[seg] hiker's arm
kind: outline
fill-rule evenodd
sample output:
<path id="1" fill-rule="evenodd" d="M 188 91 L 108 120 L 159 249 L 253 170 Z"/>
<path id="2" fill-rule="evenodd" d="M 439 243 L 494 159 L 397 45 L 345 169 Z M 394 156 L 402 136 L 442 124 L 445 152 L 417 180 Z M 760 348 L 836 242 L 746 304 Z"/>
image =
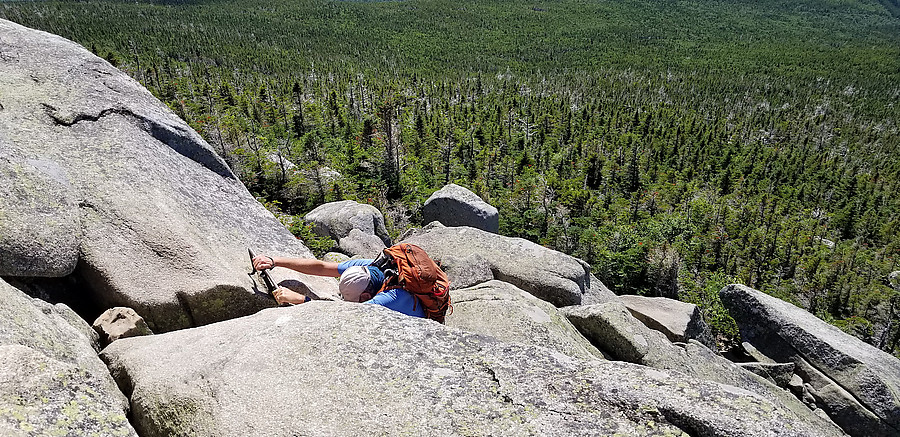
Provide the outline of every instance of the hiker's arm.
<path id="1" fill-rule="evenodd" d="M 271 257 L 267 255 L 260 255 L 253 259 L 253 265 L 258 270 L 263 270 L 277 266 L 291 269 L 306 274 L 321 276 L 338 277 L 340 276 L 337 263 L 321 261 L 314 259 L 299 258 L 279 257 Z"/>

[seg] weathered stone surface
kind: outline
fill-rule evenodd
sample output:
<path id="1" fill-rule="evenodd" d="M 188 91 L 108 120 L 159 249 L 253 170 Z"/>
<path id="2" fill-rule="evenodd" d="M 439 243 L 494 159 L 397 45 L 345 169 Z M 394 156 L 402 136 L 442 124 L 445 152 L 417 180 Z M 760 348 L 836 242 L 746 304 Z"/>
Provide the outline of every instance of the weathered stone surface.
<path id="1" fill-rule="evenodd" d="M 477 254 L 471 254 L 465 257 L 461 257 L 452 255 L 445 255 L 441 260 L 441 268 L 448 276 L 451 290 L 470 287 L 485 282 L 493 280 L 493 274 L 489 263 L 481 256 Z"/>
<path id="2" fill-rule="evenodd" d="M 143 319 L 134 310 L 124 307 L 115 307 L 107 310 L 93 322 L 92 326 L 99 336 L 101 345 L 105 347 L 108 344 L 121 338 L 153 334 Z"/>
<path id="3" fill-rule="evenodd" d="M 792 363 L 754 363 L 737 363 L 738 366 L 759 376 L 762 377 L 776 385 L 783 388 L 788 388 L 794 376 L 794 371 L 795 365 Z"/>
<path id="4" fill-rule="evenodd" d="M 452 291 L 453 312 L 446 319 L 446 325 L 470 332 L 492 336 L 504 342 L 528 344 L 550 348 L 576 358 L 602 358 L 602 353 L 589 343 L 554 306 L 510 284 L 500 281 L 493 280 L 471 287 Z"/>
<path id="5" fill-rule="evenodd" d="M 352 435 L 363 431 L 368 435 L 532 435 L 561 436 L 584 435 L 827 436 L 835 434 L 752 393 L 734 387 L 702 381 L 685 382 L 682 376 L 627 363 L 576 359 L 544 348 L 511 344 L 449 328 L 428 320 L 408 317 L 377 306 L 335 302 L 314 302 L 289 308 L 269 309 L 248 317 L 160 335 L 129 338 L 115 342 L 102 353 L 120 386 L 132 397 L 134 422 L 143 437 L 165 436 Z"/>
<path id="6" fill-rule="evenodd" d="M 472 254 L 478 254 L 490 264 L 494 278 L 510 283 L 532 294 L 557 306 L 576 305 L 581 303 L 583 292 L 591 287 L 588 265 L 583 261 L 520 238 L 506 237 L 470 227 L 445 227 L 439 223 L 434 222 L 420 230 L 410 233 L 404 242 L 415 244 L 423 248 L 431 257 L 440 262 L 447 255 L 466 257 Z"/>
<path id="7" fill-rule="evenodd" d="M 28 159 L 17 153 L 4 139 L 0 131 L 0 275 L 11 276 L 35 276 L 56 277 L 68 275 L 74 271 L 78 258 L 78 249 L 81 239 L 81 219 L 75 194 L 64 171 L 51 161 Z"/>
<path id="8" fill-rule="evenodd" d="M 386 246 L 380 238 L 374 235 L 365 233 L 355 228 L 350 231 L 348 235 L 339 240 L 339 246 L 342 251 L 352 257 L 355 256 L 374 259 L 379 255 Z"/>
<path id="9" fill-rule="evenodd" d="M 834 425 L 814 415 L 794 397 L 764 379 L 745 370 L 716 354 L 700 343 L 692 340 L 682 346 L 673 345 L 662 333 L 648 328 L 632 316 L 621 302 L 609 302 L 598 305 L 566 307 L 559 309 L 589 341 L 612 358 L 661 369 L 683 373 L 692 381 L 701 380 L 712 381 L 737 387 L 755 393 L 784 408 L 792 411 L 822 428 L 824 433 L 841 434 Z"/>
<path id="10" fill-rule="evenodd" d="M 378 236 L 386 246 L 390 245 L 391 241 L 384 224 L 383 214 L 373 206 L 349 200 L 344 201 L 332 202 L 321 205 L 305 215 L 304 220 L 313 224 L 313 229 L 318 235 L 330 237 L 337 241 L 349 235 L 352 229 L 357 229 L 366 234 Z"/>
<path id="11" fill-rule="evenodd" d="M 618 299 L 624 303 L 633 316 L 650 328 L 662 332 L 671 342 L 686 342 L 691 339 L 695 339 L 712 350 L 716 349 L 715 341 L 708 326 L 704 321 L 701 312 L 696 305 L 662 297 L 647 297 L 631 295 L 621 295 Z"/>
<path id="12" fill-rule="evenodd" d="M 795 373 L 800 376 L 803 383 L 802 400 L 812 408 L 822 411 L 840 425 L 845 432 L 853 436 L 894 436 L 897 432 L 864 406 L 850 393 L 803 358 L 796 358 L 794 362 L 795 366 Z"/>
<path id="13" fill-rule="evenodd" d="M 53 305 L 31 298 L 0 279 L 0 390 L 0 435 L 8 436 L 27 435 L 77 435 L 136 436 L 126 417 L 128 401 L 117 388 L 103 363 L 96 355 L 96 336 L 87 324 L 63 305 Z"/>
<path id="14" fill-rule="evenodd" d="M 422 211 L 424 225 L 436 220 L 446 226 L 467 226 L 494 233 L 499 233 L 499 214 L 497 209 L 484 201 L 478 196 L 467 188 L 454 184 L 448 184 L 431 195 L 424 204 Z"/>
<path id="15" fill-rule="evenodd" d="M 888 279 L 889 284 L 893 287 L 898 290 L 900 290 L 900 271 L 894 271 L 889 274 Z"/>
<path id="16" fill-rule="evenodd" d="M 770 357 L 779 362 L 794 362 L 798 367 L 798 373 L 811 368 L 803 379 L 812 383 L 820 399 L 824 399 L 827 393 L 829 402 L 822 407 L 840 426 L 853 435 L 900 435 L 900 361 L 888 354 L 849 335 L 795 306 L 745 286 L 734 284 L 720 290 L 722 301 L 739 325 L 742 338 Z M 851 405 L 856 401 L 872 414 Z M 839 396 L 846 398 L 845 402 L 836 401 Z M 859 414 L 848 414 L 852 409 Z M 872 420 L 876 417 L 882 426 Z"/>
<path id="17" fill-rule="evenodd" d="M 311 253 L 256 201 L 211 148 L 175 114 L 132 79 L 82 47 L 62 38 L 0 20 L 0 94 L 3 98 L 0 114 L 2 153 L 0 168 L 0 186 L 11 186 L 17 213 L 29 209 L 37 214 L 17 217 L 13 222 L 0 217 L 2 257 L 25 248 L 43 248 L 28 256 L 47 259 L 30 265 L 18 254 L 9 262 L 26 268 L 9 274 L 65 275 L 78 259 L 74 274 L 84 279 L 102 307 L 125 306 L 135 309 L 154 331 L 177 329 L 244 315 L 275 304 L 271 298 L 254 290 L 247 253 L 249 245 L 261 253 L 310 257 Z M 290 273 L 293 279 L 322 293 L 337 295 L 336 282 Z M 38 184 L 49 187 L 46 192 L 29 188 Z M 5 229 L 25 229 L 17 234 L 6 234 Z"/>

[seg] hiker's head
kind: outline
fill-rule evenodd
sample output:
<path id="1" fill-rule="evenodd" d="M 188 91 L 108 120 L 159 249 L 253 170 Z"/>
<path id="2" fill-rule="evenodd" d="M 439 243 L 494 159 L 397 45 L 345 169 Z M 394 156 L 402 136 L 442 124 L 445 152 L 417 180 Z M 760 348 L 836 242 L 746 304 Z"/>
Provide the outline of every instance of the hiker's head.
<path id="1" fill-rule="evenodd" d="M 372 298 L 381 287 L 384 280 L 384 274 L 378 268 L 370 266 L 353 266 L 346 269 L 340 277 L 339 290 L 343 300 L 353 302 L 364 302 Z"/>
<path id="2" fill-rule="evenodd" d="M 346 269 L 340 277 L 339 286 L 339 291 L 343 300 L 353 302 L 359 302 L 360 295 L 367 290 L 370 280 L 370 276 L 368 270 L 363 266 L 353 266 Z"/>

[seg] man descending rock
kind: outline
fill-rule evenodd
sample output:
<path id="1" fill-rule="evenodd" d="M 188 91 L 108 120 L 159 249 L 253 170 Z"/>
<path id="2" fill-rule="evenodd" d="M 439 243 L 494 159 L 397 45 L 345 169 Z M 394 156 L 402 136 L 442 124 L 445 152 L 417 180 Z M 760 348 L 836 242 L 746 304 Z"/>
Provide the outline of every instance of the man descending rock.
<path id="1" fill-rule="evenodd" d="M 339 293 L 344 301 L 376 304 L 415 317 L 426 317 L 442 323 L 449 304 L 449 282 L 446 275 L 422 249 L 410 244 L 400 244 L 384 250 L 380 258 L 350 260 L 338 263 L 300 258 L 274 257 L 263 255 L 256 256 L 252 261 L 255 270 L 265 270 L 278 266 L 288 268 L 306 274 L 339 278 Z M 311 298 L 283 287 L 278 287 L 273 293 L 278 303 L 297 304 L 308 302 Z"/>

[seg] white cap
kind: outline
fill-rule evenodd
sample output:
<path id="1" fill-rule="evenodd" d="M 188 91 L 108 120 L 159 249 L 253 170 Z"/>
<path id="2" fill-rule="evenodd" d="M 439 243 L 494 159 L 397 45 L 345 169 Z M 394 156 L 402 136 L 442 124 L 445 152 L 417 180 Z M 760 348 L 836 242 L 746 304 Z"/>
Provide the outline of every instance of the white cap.
<path id="1" fill-rule="evenodd" d="M 346 269 L 340 278 L 339 285 L 339 291 L 344 301 L 359 302 L 359 297 L 367 288 L 370 280 L 370 276 L 367 268 L 363 266 L 353 266 Z"/>

